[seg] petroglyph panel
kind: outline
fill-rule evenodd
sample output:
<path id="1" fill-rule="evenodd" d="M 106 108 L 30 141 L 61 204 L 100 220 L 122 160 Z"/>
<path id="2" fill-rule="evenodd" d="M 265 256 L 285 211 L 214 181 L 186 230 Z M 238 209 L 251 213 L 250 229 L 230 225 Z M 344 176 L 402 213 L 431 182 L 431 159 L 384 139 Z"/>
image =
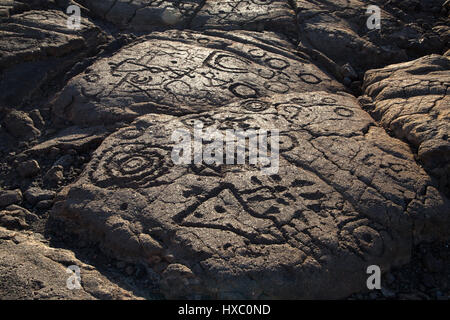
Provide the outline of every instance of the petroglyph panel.
<path id="1" fill-rule="evenodd" d="M 162 289 L 167 298 L 196 297 L 231 298 L 340 298 L 366 286 L 366 266 L 376 264 L 384 270 L 408 260 L 412 243 L 448 227 L 449 203 L 436 189 L 428 176 L 416 163 L 407 145 L 387 135 L 383 129 L 378 127 L 351 95 L 315 91 L 256 98 L 248 97 L 204 113 L 175 117 L 167 115 L 149 115 L 138 118 L 133 124 L 108 137 L 96 152 L 79 180 L 68 189 L 65 201 L 56 204 L 54 217 L 75 222 L 81 233 L 99 242 L 108 253 L 122 259 L 146 263 L 161 271 Z M 192 132 L 195 121 L 202 121 L 204 128 L 213 128 L 223 133 L 228 129 L 280 129 L 280 156 L 278 174 L 261 175 L 261 165 L 194 164 L 175 165 L 170 155 L 175 144 L 170 135 L 177 129 L 186 129 Z M 204 140 L 204 148 L 211 144 L 211 140 Z"/>
<path id="2" fill-rule="evenodd" d="M 228 0 L 222 1 L 214 0 L 212 1 L 207 1 L 192 21 L 192 28 L 241 29 L 260 31 L 267 30 L 282 32 L 297 36 L 295 13 L 287 0 Z"/>
<path id="3" fill-rule="evenodd" d="M 334 92 L 344 88 L 311 63 L 298 57 L 289 43 L 270 33 L 264 33 L 265 42 L 258 39 L 258 33 L 230 32 L 226 34 L 218 32 L 213 37 L 194 32 L 170 31 L 162 33 L 155 33 L 121 50 L 112 57 L 99 60 L 83 73 L 72 79 L 53 103 L 55 115 L 80 124 L 101 124 L 133 119 L 139 115 L 150 113 L 164 113 L 177 115 L 208 110 L 236 101 L 259 98 L 276 94 L 322 90 Z"/>

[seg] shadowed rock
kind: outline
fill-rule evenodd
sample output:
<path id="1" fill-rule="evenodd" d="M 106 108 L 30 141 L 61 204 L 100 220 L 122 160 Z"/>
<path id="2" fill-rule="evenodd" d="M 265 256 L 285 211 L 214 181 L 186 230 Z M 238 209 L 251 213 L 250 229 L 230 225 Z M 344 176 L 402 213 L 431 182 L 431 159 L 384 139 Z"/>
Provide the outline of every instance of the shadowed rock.
<path id="1" fill-rule="evenodd" d="M 447 47 L 450 40 L 450 29 L 446 17 L 440 14 L 414 8 L 419 4 L 409 4 L 405 1 L 387 1 L 342 0 L 320 1 L 295 0 L 299 30 L 299 35 L 302 46 L 311 47 L 321 52 L 341 66 L 349 61 L 357 70 L 361 71 L 403 61 L 423 55 L 442 51 Z M 380 29 L 368 29 L 367 22 L 371 14 L 367 14 L 367 10 L 370 5 L 378 5 L 381 13 Z M 441 8 L 444 1 L 419 1 L 426 3 L 434 3 L 436 7 Z M 431 24 L 420 23 L 425 20 Z"/>
<path id="2" fill-rule="evenodd" d="M 198 28 L 234 29 L 262 31 L 264 30 L 284 32 L 297 38 L 295 13 L 288 0 L 226 0 L 224 1 L 215 0 L 211 1 L 206 1 L 206 3 L 196 15 L 192 22 L 191 27 Z"/>
<path id="3" fill-rule="evenodd" d="M 176 118 L 168 115 L 150 115 L 139 118 L 131 125 L 108 137 L 96 152 L 78 181 L 65 190 L 53 212 L 53 217 L 73 222 L 70 229 L 98 242 L 106 252 L 121 259 L 149 264 L 162 275 L 161 289 L 167 298 L 202 297 L 227 298 L 342 298 L 366 286 L 366 268 L 374 263 L 385 270 L 409 261 L 412 242 L 448 235 L 449 203 L 436 189 L 428 176 L 416 163 L 407 145 L 387 135 L 383 129 L 376 126 L 370 117 L 350 95 L 315 92 L 275 95 L 270 98 L 248 98 L 208 112 Z M 278 174 L 262 175 L 260 165 L 228 165 L 205 164 L 175 165 L 171 159 L 173 131 L 182 128 L 192 130 L 196 120 L 223 133 L 228 129 L 280 129 L 280 161 Z M 213 142 L 204 139 L 204 149 Z"/>
<path id="4" fill-rule="evenodd" d="M 28 98 L 39 96 L 39 88 L 45 83 L 65 71 L 91 51 L 95 50 L 96 46 L 104 40 L 102 32 L 86 19 L 82 19 L 81 30 L 72 30 L 67 27 L 68 16 L 59 11 L 53 10 L 45 11 L 30 11 L 16 15 L 0 23 L 0 109 L 5 106 L 11 107 L 19 104 Z"/>
<path id="5" fill-rule="evenodd" d="M 186 27 L 196 12 L 200 7 L 204 0 L 174 0 L 170 1 L 150 0 L 80 0 L 79 2 L 88 8 L 93 12 L 98 15 L 122 28 L 130 28 L 139 31 L 148 31 L 158 27 L 171 26 Z"/>

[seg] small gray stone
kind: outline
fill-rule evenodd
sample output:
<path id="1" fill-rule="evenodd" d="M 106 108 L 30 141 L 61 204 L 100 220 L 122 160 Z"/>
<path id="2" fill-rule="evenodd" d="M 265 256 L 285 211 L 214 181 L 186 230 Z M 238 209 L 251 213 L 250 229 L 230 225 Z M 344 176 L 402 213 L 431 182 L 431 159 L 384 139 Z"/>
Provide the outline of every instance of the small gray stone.
<path id="1" fill-rule="evenodd" d="M 36 209 L 43 209 L 43 210 L 51 208 L 53 205 L 53 201 L 51 200 L 41 200 L 43 201 L 39 201 L 36 205 Z"/>
<path id="2" fill-rule="evenodd" d="M 344 78 L 347 77 L 354 80 L 358 78 L 358 76 L 356 72 L 353 68 L 349 63 L 347 63 L 341 67 L 341 71 L 342 75 Z"/>
<path id="3" fill-rule="evenodd" d="M 33 120 L 26 113 L 21 111 L 13 110 L 8 113 L 3 122 L 3 124 L 10 134 L 17 138 L 22 138 L 27 140 L 31 140 L 36 138 L 40 135 L 40 131 L 36 128 L 35 128 Z"/>
<path id="4" fill-rule="evenodd" d="M 25 178 L 29 177 L 33 177 L 39 173 L 40 169 L 39 163 L 35 160 L 28 160 L 18 165 L 17 169 L 20 175 Z"/>
<path id="5" fill-rule="evenodd" d="M 54 164 L 54 166 L 61 166 L 66 169 L 70 167 L 72 164 L 74 160 L 73 156 L 69 154 L 66 154 L 58 159 Z"/>
<path id="6" fill-rule="evenodd" d="M 19 189 L 15 190 L 10 190 L 0 191 L 0 207 L 6 207 L 13 204 L 20 204 L 22 201 L 22 195 L 21 191 Z"/>
<path id="7" fill-rule="evenodd" d="M 55 165 L 57 166 L 54 166 L 48 171 L 44 177 L 44 181 L 45 181 L 50 184 L 55 185 L 59 184 L 60 181 L 64 179 L 64 177 L 63 170 L 64 170 L 63 166 L 59 165 Z"/>
<path id="8" fill-rule="evenodd" d="M 53 200 L 56 194 L 54 191 L 46 190 L 41 189 L 36 187 L 31 187 L 25 192 L 24 196 L 27 202 L 33 205 L 41 201 L 48 200 Z"/>

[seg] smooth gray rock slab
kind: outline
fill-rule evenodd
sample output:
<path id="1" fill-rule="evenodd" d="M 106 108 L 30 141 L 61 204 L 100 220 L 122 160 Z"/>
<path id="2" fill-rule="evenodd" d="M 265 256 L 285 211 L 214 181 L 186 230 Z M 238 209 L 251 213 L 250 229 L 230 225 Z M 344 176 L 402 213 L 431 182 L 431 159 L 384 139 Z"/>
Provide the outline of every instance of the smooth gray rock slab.
<path id="1" fill-rule="evenodd" d="M 317 90 L 333 92 L 344 90 L 343 86 L 331 78 L 310 62 L 299 57 L 290 43 L 272 33 L 230 32 L 213 32 L 209 35 L 186 31 L 169 31 L 162 33 L 153 33 L 122 49 L 113 56 L 99 60 L 81 74 L 73 78 L 52 102 L 54 115 L 78 124 L 105 124 L 131 120 L 140 115 L 151 113 L 162 113 L 179 115 L 204 111 L 225 105 L 231 102 L 249 99 L 256 99 L 279 94 Z"/>
<path id="2" fill-rule="evenodd" d="M 432 180 L 416 163 L 408 146 L 379 128 L 351 95 L 313 91 L 258 98 L 247 98 L 204 113 L 175 117 L 167 115 L 147 115 L 108 137 L 98 149 L 77 182 L 66 188 L 59 196 L 60 201 L 55 205 L 52 216 L 67 222 L 70 227 L 67 231 L 81 234 L 96 242 L 109 254 L 122 260 L 145 263 L 161 274 L 161 289 L 167 298 L 186 298 L 204 297 L 229 299 L 286 298 L 342 298 L 366 287 L 367 267 L 374 264 L 386 271 L 409 261 L 412 242 L 448 236 L 450 202 L 436 189 Z M 223 132 L 227 129 L 280 129 L 280 163 L 278 174 L 262 175 L 260 165 L 235 165 L 196 164 L 175 165 L 170 156 L 175 143 L 170 139 L 174 130 L 183 128 L 192 132 L 195 120 Z M 212 142 L 204 141 L 204 149 Z"/>

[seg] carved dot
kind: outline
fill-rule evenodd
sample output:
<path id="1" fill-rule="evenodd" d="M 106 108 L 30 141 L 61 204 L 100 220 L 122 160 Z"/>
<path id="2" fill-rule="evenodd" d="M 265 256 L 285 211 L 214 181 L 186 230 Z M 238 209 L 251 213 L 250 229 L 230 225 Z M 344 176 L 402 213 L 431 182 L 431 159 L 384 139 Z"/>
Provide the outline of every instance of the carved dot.
<path id="1" fill-rule="evenodd" d="M 227 210 L 223 207 L 219 205 L 218 205 L 214 207 L 215 211 L 219 213 L 225 213 L 226 211 Z"/>
<path id="2" fill-rule="evenodd" d="M 205 216 L 201 213 L 199 212 L 195 212 L 197 213 L 194 213 L 194 216 L 197 218 L 202 218 Z"/>

